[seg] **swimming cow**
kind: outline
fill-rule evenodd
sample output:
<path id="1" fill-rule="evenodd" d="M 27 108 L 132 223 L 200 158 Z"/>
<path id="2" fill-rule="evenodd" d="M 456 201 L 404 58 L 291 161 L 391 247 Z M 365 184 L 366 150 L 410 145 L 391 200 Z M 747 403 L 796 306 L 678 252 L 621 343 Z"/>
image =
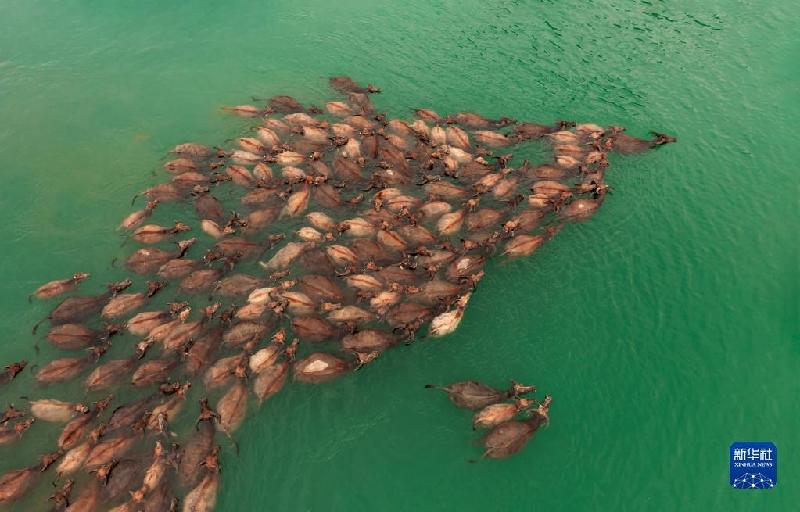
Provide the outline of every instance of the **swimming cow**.
<path id="1" fill-rule="evenodd" d="M 510 397 L 513 393 L 510 391 L 501 391 L 477 381 L 471 380 L 456 383 L 449 385 L 440 387 L 428 384 L 425 388 L 436 388 L 445 391 L 452 402 L 458 407 L 477 410 Z"/>
<path id="2" fill-rule="evenodd" d="M 542 425 L 548 423 L 548 413 L 552 400 L 548 395 L 543 401 L 541 405 L 532 413 L 530 418 L 525 420 L 514 420 L 501 423 L 488 433 L 483 441 L 484 449 L 484 457 L 498 459 L 508 457 L 520 451 L 528 441 Z"/>
<path id="3" fill-rule="evenodd" d="M 32 295 L 40 299 L 48 299 L 73 290 L 83 281 L 90 277 L 90 273 L 77 273 L 68 279 L 56 280 L 49 282 L 39 287 Z"/>

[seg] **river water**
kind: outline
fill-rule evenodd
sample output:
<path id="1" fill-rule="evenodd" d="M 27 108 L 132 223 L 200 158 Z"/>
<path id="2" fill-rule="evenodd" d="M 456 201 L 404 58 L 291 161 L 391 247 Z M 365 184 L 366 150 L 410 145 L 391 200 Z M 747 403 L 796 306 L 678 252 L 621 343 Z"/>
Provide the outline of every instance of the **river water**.
<path id="1" fill-rule="evenodd" d="M 608 180 L 614 190 L 593 220 L 567 228 L 531 258 L 491 263 L 457 333 L 390 352 L 361 372 L 320 387 L 290 386 L 252 415 L 236 436 L 242 450 L 224 452 L 220 510 L 793 510 L 800 501 L 798 345 L 798 173 L 791 155 L 798 146 L 793 127 L 800 115 L 800 52 L 794 2 L 701 1 L 639 2 L 408 0 L 165 2 L 2 0 L 0 4 L 0 184 L 1 361 L 44 360 L 55 353 L 43 343 L 37 356 L 29 327 L 48 312 L 48 304 L 29 305 L 25 297 L 42 282 L 87 270 L 95 275 L 87 291 L 118 275 L 110 260 L 130 252 L 114 229 L 137 192 L 156 182 L 164 154 L 176 143 L 192 140 L 214 144 L 242 133 L 246 123 L 221 113 L 218 107 L 281 93 L 318 105 L 331 96 L 325 77 L 342 73 L 383 87 L 376 106 L 394 116 L 408 116 L 412 107 L 426 106 L 441 112 L 471 111 L 547 123 L 560 119 L 623 125 L 636 136 L 655 130 L 677 135 L 679 142 L 639 157 L 614 157 Z M 475 378 L 501 387 L 510 378 L 534 383 L 554 397 L 551 422 L 519 455 L 505 461 L 466 462 L 481 454 L 468 415 L 422 385 Z M 780 451 L 779 485 L 770 491 L 744 492 L 728 487 L 728 446 L 738 440 L 773 441 Z M 0 448 L 0 472 L 33 462 L 36 454 L 15 446 Z M 56 434 L 40 425 L 25 435 L 51 438 Z M 41 499 L 17 505 L 18 510 L 46 509 Z M 29 395 L 41 395 L 28 374 L 21 377 Z M 2 402 L 21 399 L 3 390 Z"/>

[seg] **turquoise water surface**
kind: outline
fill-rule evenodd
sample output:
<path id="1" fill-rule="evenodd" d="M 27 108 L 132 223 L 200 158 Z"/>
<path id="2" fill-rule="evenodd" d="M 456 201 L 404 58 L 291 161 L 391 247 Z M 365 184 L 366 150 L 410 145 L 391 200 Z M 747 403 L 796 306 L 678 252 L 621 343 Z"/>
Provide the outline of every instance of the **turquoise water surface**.
<path id="1" fill-rule="evenodd" d="M 225 447 L 219 510 L 356 511 L 395 510 L 795 510 L 800 502 L 798 344 L 798 187 L 796 122 L 800 115 L 800 53 L 795 2 L 702 1 L 388 1 L 384 0 L 176 2 L 0 0 L 0 199 L 1 361 L 45 361 L 56 352 L 30 333 L 30 326 L 47 314 L 48 304 L 29 305 L 25 297 L 41 283 L 87 269 L 95 275 L 87 291 L 118 275 L 109 262 L 129 252 L 113 229 L 130 209 L 131 196 L 163 178 L 158 171 L 169 148 L 188 139 L 213 144 L 241 134 L 248 123 L 220 112 L 219 107 L 284 93 L 318 105 L 330 97 L 326 77 L 343 73 L 384 88 L 375 105 L 393 116 L 410 116 L 411 107 L 427 106 L 441 112 L 471 111 L 547 123 L 560 119 L 622 125 L 638 136 L 654 129 L 678 136 L 678 143 L 637 157 L 614 157 L 608 180 L 613 189 L 599 214 L 587 223 L 568 227 L 530 259 L 492 262 L 456 334 L 391 352 L 364 370 L 322 387 L 292 385 L 252 414 L 237 435 L 241 453 Z M 507 460 L 466 463 L 480 454 L 468 415 L 422 385 L 471 378 L 501 386 L 514 377 L 553 395 L 552 422 L 519 455 Z M 743 492 L 728 487 L 728 446 L 738 440 L 773 441 L 780 449 L 779 486 L 769 491 Z M 0 472 L 15 468 L 37 455 L 20 446 L 0 447 Z M 37 500 L 17 504 L 16 510 L 44 510 L 45 482 Z M 39 425 L 26 435 L 52 438 L 55 434 Z M 22 384 L 37 393 L 29 374 Z M 55 390 L 63 399 L 76 389 Z M 3 391 L 2 401 L 21 400 Z"/>

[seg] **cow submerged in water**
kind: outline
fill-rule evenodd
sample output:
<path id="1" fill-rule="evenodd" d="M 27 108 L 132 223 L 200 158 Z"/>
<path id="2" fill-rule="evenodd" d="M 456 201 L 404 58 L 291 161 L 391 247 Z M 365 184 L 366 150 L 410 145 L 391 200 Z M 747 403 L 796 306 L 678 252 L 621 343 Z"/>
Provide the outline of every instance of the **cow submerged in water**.
<path id="1" fill-rule="evenodd" d="M 124 266 L 133 273 L 99 291 L 83 268 L 71 278 L 48 282 L 33 293 L 40 300 L 70 294 L 45 317 L 52 323 L 46 339 L 64 355 L 52 361 L 32 361 L 38 384 L 22 393 L 16 387 L 26 362 L 7 365 L 0 381 L 7 400 L 27 394 L 28 405 L 8 406 L 0 423 L 0 445 L 41 441 L 39 460 L 24 461 L 0 477 L 0 504 L 25 498 L 33 509 L 53 505 L 71 510 L 213 510 L 221 478 L 218 447 L 228 445 L 250 410 L 288 385 L 318 385 L 367 366 L 382 354 L 421 337 L 443 336 L 457 329 L 491 256 L 527 257 L 556 235 L 566 223 L 589 219 L 605 201 L 609 152 L 637 153 L 675 140 L 659 133 L 654 140 L 635 139 L 618 128 L 568 122 L 548 124 L 489 118 L 468 111 L 445 116 L 426 108 L 416 109 L 413 120 L 391 119 L 375 110 L 370 95 L 381 90 L 335 76 L 330 85 L 341 95 L 323 107 L 305 106 L 290 96 L 274 96 L 264 106 L 241 105 L 224 109 L 254 121 L 253 131 L 226 148 L 190 142 L 176 145 L 164 166 L 166 180 L 143 191 L 147 204 L 120 222 L 127 244 L 137 245 Z M 549 400 L 530 413 L 529 386 L 502 391 L 469 383 L 444 388 L 458 405 L 476 410 L 475 427 L 492 429 L 485 440 L 486 457 L 502 457 L 517 451 L 546 419 Z M 524 144 L 544 144 L 554 151 L 547 162 L 520 161 L 513 153 Z M 78 379 L 79 396 L 64 397 L 57 386 Z M 52 429 L 52 435 L 26 435 L 28 429 Z M 78 286 L 94 291 L 76 296 Z M 497 404 L 513 396 L 514 404 Z"/>

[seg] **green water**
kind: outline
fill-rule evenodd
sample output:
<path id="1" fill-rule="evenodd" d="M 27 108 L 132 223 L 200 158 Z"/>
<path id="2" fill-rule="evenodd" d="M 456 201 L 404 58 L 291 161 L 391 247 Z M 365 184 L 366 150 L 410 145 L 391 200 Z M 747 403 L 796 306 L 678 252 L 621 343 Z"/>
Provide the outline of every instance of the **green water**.
<path id="1" fill-rule="evenodd" d="M 25 297 L 40 283 L 84 270 L 95 273 L 87 291 L 120 274 L 109 261 L 128 252 L 113 229 L 130 208 L 130 197 L 155 182 L 166 150 L 189 139 L 213 144 L 241 133 L 246 123 L 218 112 L 219 105 L 247 102 L 252 95 L 292 94 L 303 101 L 320 103 L 329 96 L 325 76 L 343 73 L 384 87 L 376 106 L 394 115 L 408 115 L 409 107 L 426 106 L 442 112 L 465 110 L 543 122 L 565 119 L 623 125 L 636 135 L 653 129 L 677 135 L 679 143 L 640 157 L 614 158 L 608 179 L 615 191 L 592 221 L 568 228 L 529 260 L 491 263 L 457 334 L 389 353 L 364 370 L 323 387 L 290 386 L 252 415 L 237 435 L 242 453 L 226 450 L 219 510 L 356 511 L 399 510 L 794 510 L 800 500 L 798 346 L 798 190 L 795 125 L 800 115 L 800 50 L 794 1 L 634 2 L 411 0 L 120 2 L 2 0 L 0 4 L 0 185 L 1 360 L 45 360 L 55 353 L 43 343 L 37 357 L 29 327 L 49 310 L 46 304 L 29 305 Z M 551 423 L 521 454 L 506 461 L 465 462 L 479 454 L 468 416 L 422 385 L 477 378 L 499 386 L 511 378 L 532 382 L 555 397 Z M 735 440 L 773 440 L 780 450 L 779 485 L 771 491 L 745 492 L 728 488 L 727 447 Z M 0 448 L 0 472 L 34 462 L 35 453 L 14 446 Z M 52 431 L 39 424 L 26 435 L 53 438 Z M 42 395 L 28 376 L 19 376 L 30 395 Z M 17 505 L 19 510 L 43 508 L 40 501 Z M 69 396 L 62 388 L 45 394 Z"/>

